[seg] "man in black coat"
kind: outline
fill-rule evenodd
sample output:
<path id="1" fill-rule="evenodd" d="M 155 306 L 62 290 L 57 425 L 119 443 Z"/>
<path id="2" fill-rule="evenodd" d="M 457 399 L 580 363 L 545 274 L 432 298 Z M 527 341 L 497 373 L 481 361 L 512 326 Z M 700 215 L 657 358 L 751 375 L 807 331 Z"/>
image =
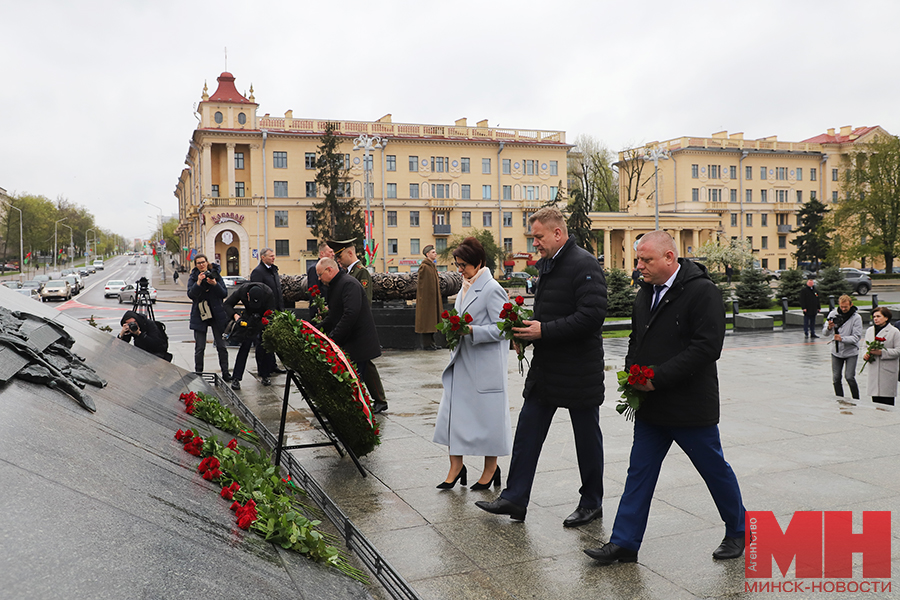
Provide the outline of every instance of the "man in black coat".
<path id="1" fill-rule="evenodd" d="M 273 293 L 274 303 L 274 309 L 281 311 L 285 309 L 280 276 L 278 268 L 275 264 L 275 252 L 270 248 L 262 248 L 260 255 L 260 264 L 251 271 L 250 281 L 263 283 L 268 286 Z M 284 373 L 284 370 L 277 367 L 275 353 L 269 353 L 259 344 L 256 349 L 257 363 L 266 365 L 264 371 L 266 375 L 260 372 L 265 384 L 269 374 L 276 373 Z"/>
<path id="2" fill-rule="evenodd" d="M 318 279 L 329 287 L 329 310 L 321 328 L 335 342 L 340 346 L 355 363 L 359 379 L 364 381 L 366 371 L 373 360 L 382 354 L 370 306 L 363 288 L 359 281 L 340 269 L 334 259 L 324 258 L 317 263 Z"/>
<path id="3" fill-rule="evenodd" d="M 245 325 L 235 325 L 233 336 L 239 336 L 241 343 L 236 358 L 232 375 L 231 388 L 240 391 L 242 378 L 251 346 L 256 346 L 255 358 L 262 385 L 267 386 L 271 385 L 270 377 L 274 355 L 264 351 L 262 346 L 261 337 L 264 321 L 275 307 L 275 300 L 271 290 L 267 285 L 259 282 L 246 282 L 239 287 L 224 301 L 224 308 L 229 319 Z M 245 307 L 239 313 L 236 307 L 239 302 Z"/>
<path id="4" fill-rule="evenodd" d="M 130 310 L 125 312 L 120 321 L 122 328 L 117 337 L 127 343 L 133 341 L 135 346 L 151 354 L 171 362 L 172 356 L 168 351 L 168 337 L 160 328 L 157 323 L 151 320 L 145 315 Z"/>
<path id="5" fill-rule="evenodd" d="M 319 281 L 316 269 L 316 265 L 312 265 L 307 272 L 307 290 L 309 290 L 314 286 L 318 286 L 320 293 L 327 306 L 328 295 L 327 294 L 328 288 Z M 318 255 L 319 259 L 324 258 L 334 258 L 334 252 L 327 242 L 320 242 L 318 249 Z M 314 320 L 317 314 L 317 309 L 310 302 L 310 321 Z"/>
<path id="6" fill-rule="evenodd" d="M 604 566 L 615 562 L 635 562 L 646 527 L 652 498 L 662 463 L 673 441 L 679 445 L 703 478 L 725 524 L 725 538 L 712 555 L 717 559 L 738 558 L 744 550 L 744 508 L 737 479 L 723 455 L 719 433 L 719 394 L 716 363 L 721 353 L 725 332 L 725 318 L 721 293 L 709 277 L 705 267 L 678 257 L 675 242 L 666 231 L 655 231 L 642 236 L 636 252 L 643 279 L 633 307 L 632 328 L 625 366 L 651 367 L 655 374 L 646 384 L 633 386 L 647 394 L 635 415 L 633 443 L 625 486 L 609 542 L 600 548 L 584 551 Z"/>
<path id="7" fill-rule="evenodd" d="M 800 306 L 804 315 L 804 333 L 805 337 L 819 338 L 816 332 L 816 319 L 818 314 L 821 309 L 821 305 L 818 293 L 815 287 L 815 281 L 811 276 L 807 282 L 806 286 L 800 291 Z"/>
<path id="8" fill-rule="evenodd" d="M 601 332 L 607 309 L 607 292 L 605 279 L 597 259 L 576 244 L 574 237 L 568 235 L 564 217 L 557 208 L 543 208 L 530 217 L 535 248 L 543 258 L 536 264 L 540 275 L 535 297 L 533 319 L 525 322 L 528 327 L 514 328 L 516 338 L 534 343 L 534 351 L 523 394 L 525 400 L 518 421 L 507 483 L 499 498 L 491 502 L 479 501 L 476 506 L 494 514 L 505 514 L 516 520 L 524 520 L 542 446 L 557 408 L 567 408 L 570 412 L 582 485 L 578 507 L 562 524 L 567 527 L 575 527 L 589 523 L 602 515 L 603 481 L 603 454 L 602 435 L 599 424 L 599 407 L 604 399 L 604 359 Z"/>

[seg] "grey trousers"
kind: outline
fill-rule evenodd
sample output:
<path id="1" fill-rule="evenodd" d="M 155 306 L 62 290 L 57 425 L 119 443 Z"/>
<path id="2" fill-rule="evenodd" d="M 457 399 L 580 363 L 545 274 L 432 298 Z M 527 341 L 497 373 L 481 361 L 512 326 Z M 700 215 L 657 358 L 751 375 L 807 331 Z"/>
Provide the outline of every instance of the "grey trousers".
<path id="1" fill-rule="evenodd" d="M 842 368 L 844 372 L 843 374 L 848 383 L 855 383 L 856 369 L 859 356 L 855 354 L 849 357 L 843 358 L 832 355 L 832 373 L 833 383 L 837 384 L 841 384 Z"/>

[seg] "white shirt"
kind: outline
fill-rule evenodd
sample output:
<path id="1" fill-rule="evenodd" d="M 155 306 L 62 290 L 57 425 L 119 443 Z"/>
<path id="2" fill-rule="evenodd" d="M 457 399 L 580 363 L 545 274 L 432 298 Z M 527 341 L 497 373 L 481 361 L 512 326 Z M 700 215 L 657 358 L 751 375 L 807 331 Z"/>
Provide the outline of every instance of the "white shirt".
<path id="1" fill-rule="evenodd" d="M 661 302 L 664 296 L 668 291 L 671 287 L 677 275 L 680 270 L 680 264 L 679 262 L 677 269 L 669 279 L 665 282 L 664 287 L 660 290 L 657 302 L 657 306 Z"/>

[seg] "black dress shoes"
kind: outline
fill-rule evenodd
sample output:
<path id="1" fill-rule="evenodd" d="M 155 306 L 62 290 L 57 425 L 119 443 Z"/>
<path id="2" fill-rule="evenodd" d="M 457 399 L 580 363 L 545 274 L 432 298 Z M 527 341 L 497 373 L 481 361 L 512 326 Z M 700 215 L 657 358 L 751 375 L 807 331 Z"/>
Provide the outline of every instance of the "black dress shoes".
<path id="1" fill-rule="evenodd" d="M 568 528 L 573 527 L 578 527 L 589 523 L 598 518 L 602 518 L 602 507 L 594 509 L 588 509 L 580 506 L 564 520 L 563 525 Z"/>
<path id="2" fill-rule="evenodd" d="M 380 414 L 388 409 L 388 403 L 380 401 L 374 401 L 372 410 L 373 414 Z"/>
<path id="3" fill-rule="evenodd" d="M 713 553 L 713 559 L 722 560 L 738 558 L 743 554 L 745 546 L 745 537 L 739 537 L 735 538 L 726 536 L 718 547 Z"/>
<path id="4" fill-rule="evenodd" d="M 234 379 L 233 379 L 230 386 L 232 390 L 239 390 L 241 389 L 240 380 Z"/>
<path id="5" fill-rule="evenodd" d="M 518 521 L 524 521 L 526 517 L 527 509 L 502 498 L 498 498 L 492 502 L 484 501 L 478 501 L 474 504 L 479 508 L 490 513 L 500 515 L 509 515 L 511 519 Z"/>
<path id="6" fill-rule="evenodd" d="M 272 385 L 271 381 L 269 377 L 263 377 L 261 381 L 262 385 L 267 387 Z"/>
<path id="7" fill-rule="evenodd" d="M 602 565 L 608 565 L 617 562 L 628 563 L 637 561 L 638 555 L 637 551 L 628 550 L 613 543 L 608 543 L 601 547 L 594 549 L 587 549 L 583 552 Z"/>
<path id="8" fill-rule="evenodd" d="M 232 380 L 232 376 L 229 371 L 225 370 L 222 374 L 222 378 L 224 382 L 229 382 Z"/>

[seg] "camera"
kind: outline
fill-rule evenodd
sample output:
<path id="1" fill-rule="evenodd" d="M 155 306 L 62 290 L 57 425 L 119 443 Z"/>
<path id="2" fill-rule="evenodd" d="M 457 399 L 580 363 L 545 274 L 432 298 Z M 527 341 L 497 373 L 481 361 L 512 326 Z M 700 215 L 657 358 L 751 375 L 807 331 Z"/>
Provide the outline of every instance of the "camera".
<path id="1" fill-rule="evenodd" d="M 137 333 L 139 329 L 138 323 L 134 322 L 129 322 L 128 325 L 129 331 L 133 334 Z"/>
<path id="2" fill-rule="evenodd" d="M 844 324 L 845 320 L 844 316 L 840 313 L 836 313 L 830 320 L 833 324 L 835 328 L 839 328 L 840 326 Z"/>
<path id="3" fill-rule="evenodd" d="M 145 291 L 149 289 L 149 281 L 146 277 L 142 277 L 136 282 L 139 291 Z"/>

